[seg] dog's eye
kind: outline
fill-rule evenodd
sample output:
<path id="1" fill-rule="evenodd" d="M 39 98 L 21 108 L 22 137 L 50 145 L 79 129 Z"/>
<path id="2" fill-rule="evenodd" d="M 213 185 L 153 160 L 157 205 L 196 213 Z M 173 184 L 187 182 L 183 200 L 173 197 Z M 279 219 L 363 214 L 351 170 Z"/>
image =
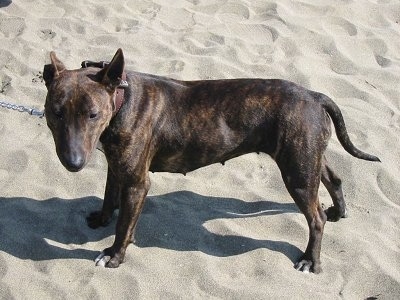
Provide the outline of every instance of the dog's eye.
<path id="1" fill-rule="evenodd" d="M 93 112 L 89 114 L 89 118 L 92 119 L 92 120 L 97 118 L 98 114 L 94 112 Z"/>
<path id="2" fill-rule="evenodd" d="M 54 115 L 58 118 L 61 119 L 62 119 L 63 115 L 62 111 L 60 110 L 53 110 Z"/>

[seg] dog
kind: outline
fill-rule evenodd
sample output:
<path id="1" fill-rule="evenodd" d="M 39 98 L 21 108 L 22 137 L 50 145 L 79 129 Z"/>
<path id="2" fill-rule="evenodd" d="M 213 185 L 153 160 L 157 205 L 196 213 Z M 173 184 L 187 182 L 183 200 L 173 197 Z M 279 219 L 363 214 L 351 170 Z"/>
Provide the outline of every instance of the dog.
<path id="1" fill-rule="evenodd" d="M 355 157 L 370 161 L 380 161 L 378 157 L 360 151 L 350 141 L 340 109 L 330 98 L 323 94 L 308 90 L 292 82 L 276 79 L 244 79 L 181 81 L 159 76 L 135 72 L 126 72 L 123 51 L 118 49 L 110 63 L 84 61 L 81 69 L 67 70 L 54 52 L 50 53 L 51 63 L 44 66 L 43 77 L 48 91 L 45 104 L 45 117 L 54 139 L 58 157 L 67 170 L 77 172 L 85 166 L 98 143 L 102 145 L 108 164 L 108 169 L 104 200 L 102 210 L 91 213 L 86 219 L 91 228 L 105 226 L 109 223 L 115 209 L 119 209 L 114 243 L 96 258 L 96 265 L 113 268 L 117 267 L 123 262 L 127 247 L 130 243 L 150 185 L 149 172 L 169 172 L 185 174 L 195 169 L 216 163 L 221 163 L 247 153 L 260 152 L 268 154 L 276 161 L 287 189 L 307 221 L 309 228 L 309 238 L 306 250 L 295 265 L 296 270 L 317 273 L 321 271 L 320 254 L 324 225 L 327 220 L 336 221 L 346 216 L 346 207 L 341 186 L 341 180 L 329 166 L 324 153 L 331 135 L 331 120 L 334 125 L 338 139 L 345 150 Z M 320 180 L 325 185 L 333 201 L 333 206 L 324 211 L 319 202 L 318 191 Z"/>

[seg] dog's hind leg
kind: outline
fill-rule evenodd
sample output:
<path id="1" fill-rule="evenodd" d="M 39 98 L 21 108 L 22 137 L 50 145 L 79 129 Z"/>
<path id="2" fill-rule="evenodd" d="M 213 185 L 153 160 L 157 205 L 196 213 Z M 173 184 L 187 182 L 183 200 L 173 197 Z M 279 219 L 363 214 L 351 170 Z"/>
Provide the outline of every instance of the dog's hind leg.
<path id="1" fill-rule="evenodd" d="M 304 253 L 295 265 L 295 269 L 305 272 L 312 272 L 317 273 L 321 272 L 320 253 L 324 226 L 327 218 L 319 202 L 318 195 L 318 191 L 320 179 L 320 174 L 321 160 L 317 155 L 304 155 L 307 151 L 302 153 L 297 151 L 287 151 L 277 161 L 279 167 L 281 171 L 282 177 L 290 194 L 301 211 L 305 215 L 309 229 L 309 239 L 307 247 Z"/>
<path id="2" fill-rule="evenodd" d="M 325 155 L 323 158 L 321 170 L 321 180 L 324 185 L 328 191 L 331 197 L 334 205 L 330 207 L 325 211 L 327 215 L 329 221 L 337 221 L 343 218 L 347 217 L 346 205 L 345 202 L 341 185 L 341 180 L 333 171 L 328 165 Z"/>
<path id="3" fill-rule="evenodd" d="M 94 229 L 102 226 L 106 226 L 110 223 L 114 210 L 119 207 L 119 196 L 120 191 L 118 183 L 112 171 L 108 167 L 107 179 L 104 199 L 102 209 L 101 211 L 95 211 L 91 213 L 87 218 L 87 223 L 89 227 Z"/>

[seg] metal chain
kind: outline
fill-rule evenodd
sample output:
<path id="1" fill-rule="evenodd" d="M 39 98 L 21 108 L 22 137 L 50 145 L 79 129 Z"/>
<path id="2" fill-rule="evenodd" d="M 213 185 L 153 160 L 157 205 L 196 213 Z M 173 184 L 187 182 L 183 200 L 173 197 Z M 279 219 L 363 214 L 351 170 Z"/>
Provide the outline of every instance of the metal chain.
<path id="1" fill-rule="evenodd" d="M 42 111 L 32 108 L 21 105 L 17 105 L 12 103 L 6 102 L 0 100 L 0 107 L 4 107 L 5 108 L 14 110 L 20 112 L 26 112 L 30 114 L 30 115 L 37 116 L 41 118 L 44 117 L 44 111 Z"/>

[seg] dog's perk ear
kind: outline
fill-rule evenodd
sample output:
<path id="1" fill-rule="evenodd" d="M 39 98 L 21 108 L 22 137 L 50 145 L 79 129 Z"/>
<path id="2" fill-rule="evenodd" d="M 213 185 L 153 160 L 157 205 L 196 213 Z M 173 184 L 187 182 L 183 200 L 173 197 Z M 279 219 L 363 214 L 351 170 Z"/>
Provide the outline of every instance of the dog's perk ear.
<path id="1" fill-rule="evenodd" d="M 113 90 L 118 86 L 120 85 L 122 79 L 122 75 L 124 70 L 124 57 L 123 52 L 121 48 L 119 48 L 114 56 L 112 60 L 105 68 L 98 72 L 96 76 L 101 83 L 112 90 Z"/>
<path id="2" fill-rule="evenodd" d="M 64 65 L 57 57 L 54 51 L 51 51 L 50 54 L 51 64 L 48 64 L 44 66 L 43 77 L 44 80 L 47 88 L 48 87 L 54 79 L 58 77 L 60 73 L 64 71 L 66 69 Z"/>

